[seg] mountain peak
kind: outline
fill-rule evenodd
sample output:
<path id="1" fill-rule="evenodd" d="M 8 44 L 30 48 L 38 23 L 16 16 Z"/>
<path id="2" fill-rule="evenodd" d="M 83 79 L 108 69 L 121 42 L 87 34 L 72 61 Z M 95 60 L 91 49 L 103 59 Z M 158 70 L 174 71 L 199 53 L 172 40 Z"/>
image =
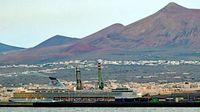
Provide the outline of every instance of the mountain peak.
<path id="1" fill-rule="evenodd" d="M 179 7 L 181 5 L 178 5 L 178 4 L 174 2 L 171 2 L 166 5 L 169 7 Z"/>
<path id="2" fill-rule="evenodd" d="M 125 25 L 118 23 L 114 23 L 116 24 L 113 24 L 103 29 L 103 30 L 110 31 L 110 30 L 113 31 L 117 31 L 125 27 L 123 26 Z"/>
<path id="3" fill-rule="evenodd" d="M 39 48 L 44 47 L 54 46 L 61 45 L 65 45 L 72 44 L 79 40 L 78 38 L 73 38 L 60 35 L 56 35 L 46 40 L 39 44 L 40 45 L 35 46 L 35 48 L 38 48 L 41 47 Z"/>
<path id="4" fill-rule="evenodd" d="M 178 12 L 188 9 L 174 2 L 170 2 L 170 3 L 166 5 L 163 9 L 160 10 L 163 12 Z"/>

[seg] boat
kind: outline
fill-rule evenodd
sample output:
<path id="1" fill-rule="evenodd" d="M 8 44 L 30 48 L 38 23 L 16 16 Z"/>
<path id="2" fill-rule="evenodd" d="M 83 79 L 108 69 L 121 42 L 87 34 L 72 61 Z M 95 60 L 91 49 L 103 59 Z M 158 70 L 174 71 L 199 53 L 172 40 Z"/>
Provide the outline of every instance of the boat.
<path id="1" fill-rule="evenodd" d="M 129 99 L 138 97 L 136 92 L 133 91 L 128 89 L 129 88 L 120 88 L 112 89 L 111 91 L 97 90 L 94 89 L 90 90 L 76 90 L 74 91 L 68 90 L 61 88 L 53 88 L 49 89 L 31 89 L 15 92 L 10 100 L 12 102 L 34 102 L 32 103 L 39 102 L 60 102 L 62 101 L 76 103 L 94 103 L 100 101 L 115 101 L 116 99 L 125 98 Z M 58 85 L 62 85 L 62 84 L 58 79 L 51 77 L 49 77 L 50 80 L 53 85 L 57 84 Z"/>

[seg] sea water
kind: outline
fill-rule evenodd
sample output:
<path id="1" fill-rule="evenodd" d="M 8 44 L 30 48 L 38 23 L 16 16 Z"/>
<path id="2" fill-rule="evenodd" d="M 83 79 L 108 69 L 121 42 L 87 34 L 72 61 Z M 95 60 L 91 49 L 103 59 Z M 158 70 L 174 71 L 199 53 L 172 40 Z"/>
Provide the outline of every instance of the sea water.
<path id="1" fill-rule="evenodd" d="M 101 108 L 103 107 L 96 108 L 98 107 L 92 108 L 84 107 L 86 108 L 80 107 L 82 108 L 77 107 L 73 107 L 57 108 L 48 108 L 34 107 L 30 107 L 0 107 L 0 112 L 200 112 L 200 108 L 191 108 L 184 107 L 186 108 L 180 107 L 163 107 L 165 108 L 159 107 L 146 107 L 134 108 L 136 107 L 130 108 L 124 108 L 118 107 L 120 108 L 113 107 Z"/>

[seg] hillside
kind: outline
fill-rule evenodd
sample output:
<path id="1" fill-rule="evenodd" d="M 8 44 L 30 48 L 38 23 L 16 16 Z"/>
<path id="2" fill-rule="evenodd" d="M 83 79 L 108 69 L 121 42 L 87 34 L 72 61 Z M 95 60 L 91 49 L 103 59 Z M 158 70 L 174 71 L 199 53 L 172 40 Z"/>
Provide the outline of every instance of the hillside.
<path id="1" fill-rule="evenodd" d="M 75 59 L 95 59 L 99 58 L 112 59 L 173 59 L 193 59 L 191 60 L 199 59 L 200 53 L 200 20 L 200 9 L 189 9 L 172 2 L 157 12 L 145 18 L 125 26 L 119 23 L 114 24 L 83 38 L 79 40 L 75 39 L 76 40 L 72 39 L 64 41 L 62 36 L 56 36 L 44 42 L 33 48 L 13 53 L 9 53 L 4 55 L 0 57 L 0 62 L 5 63 L 38 63 L 52 61 Z M 59 37 L 59 39 L 56 38 Z"/>
<path id="2" fill-rule="evenodd" d="M 0 52 L 5 52 L 18 50 L 24 49 L 23 48 L 12 46 L 1 43 L 0 44 Z"/>
<path id="3" fill-rule="evenodd" d="M 50 47 L 51 46 L 66 45 L 71 45 L 75 43 L 80 39 L 76 38 L 73 38 L 60 35 L 56 35 L 48 39 L 34 47 L 35 48 Z"/>
<path id="4" fill-rule="evenodd" d="M 119 24 L 115 24 L 108 27 L 102 30 L 84 38 L 80 41 L 74 45 L 68 47 L 67 52 L 70 52 L 72 54 L 77 54 L 81 52 L 86 58 L 90 57 L 91 58 L 99 58 L 103 57 L 107 58 L 111 57 L 127 58 L 131 58 L 131 55 L 138 55 L 139 58 L 153 57 L 160 56 L 158 57 L 166 56 L 174 58 L 185 55 L 190 55 L 194 53 L 192 52 L 197 52 L 200 47 L 200 20 L 199 22 L 200 14 L 200 9 L 189 9 L 172 2 L 157 12 L 145 18 L 133 23 L 126 26 Z"/>

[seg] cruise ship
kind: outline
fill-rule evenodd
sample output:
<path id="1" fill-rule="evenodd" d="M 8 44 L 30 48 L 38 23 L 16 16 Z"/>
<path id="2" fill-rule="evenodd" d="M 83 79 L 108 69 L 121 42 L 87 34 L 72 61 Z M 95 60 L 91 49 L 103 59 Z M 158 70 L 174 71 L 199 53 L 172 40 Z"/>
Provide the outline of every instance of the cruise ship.
<path id="1" fill-rule="evenodd" d="M 39 102 L 61 102 L 66 101 L 64 102 L 83 103 L 94 103 L 100 101 L 114 101 L 117 99 L 129 99 L 138 97 L 136 93 L 134 91 L 130 90 L 127 88 L 120 88 L 112 89 L 111 91 L 99 90 L 91 89 L 93 90 L 76 90 L 74 91 L 68 90 L 61 88 L 54 88 L 50 89 L 29 89 L 25 91 L 19 91 L 14 93 L 12 98 L 9 100 L 12 102 L 21 102 L 19 103 L 28 102 L 34 102 L 32 103 Z M 55 82 L 60 85 L 62 85 L 57 78 L 49 77 L 52 83 L 53 81 L 55 85 Z"/>
<path id="2" fill-rule="evenodd" d="M 109 103 L 119 101 L 126 101 L 139 97 L 137 93 L 132 90 L 130 90 L 127 88 L 116 88 L 109 91 L 110 90 L 104 90 L 104 85 L 102 77 L 101 67 L 101 63 L 98 63 L 98 79 L 97 88 L 95 89 L 88 89 L 90 90 L 83 89 L 81 79 L 80 73 L 80 69 L 76 67 L 76 74 L 75 72 L 76 78 L 76 90 L 67 90 L 63 83 L 58 79 L 54 77 L 49 77 L 51 86 L 53 87 L 49 88 L 43 88 L 29 89 L 18 91 L 15 92 L 10 100 L 10 102 L 17 103 L 24 103 L 22 104 L 28 103 L 34 105 L 43 104 L 47 105 L 48 104 L 57 104 L 59 103 L 71 105 L 72 104 L 96 104 L 104 102 Z"/>

